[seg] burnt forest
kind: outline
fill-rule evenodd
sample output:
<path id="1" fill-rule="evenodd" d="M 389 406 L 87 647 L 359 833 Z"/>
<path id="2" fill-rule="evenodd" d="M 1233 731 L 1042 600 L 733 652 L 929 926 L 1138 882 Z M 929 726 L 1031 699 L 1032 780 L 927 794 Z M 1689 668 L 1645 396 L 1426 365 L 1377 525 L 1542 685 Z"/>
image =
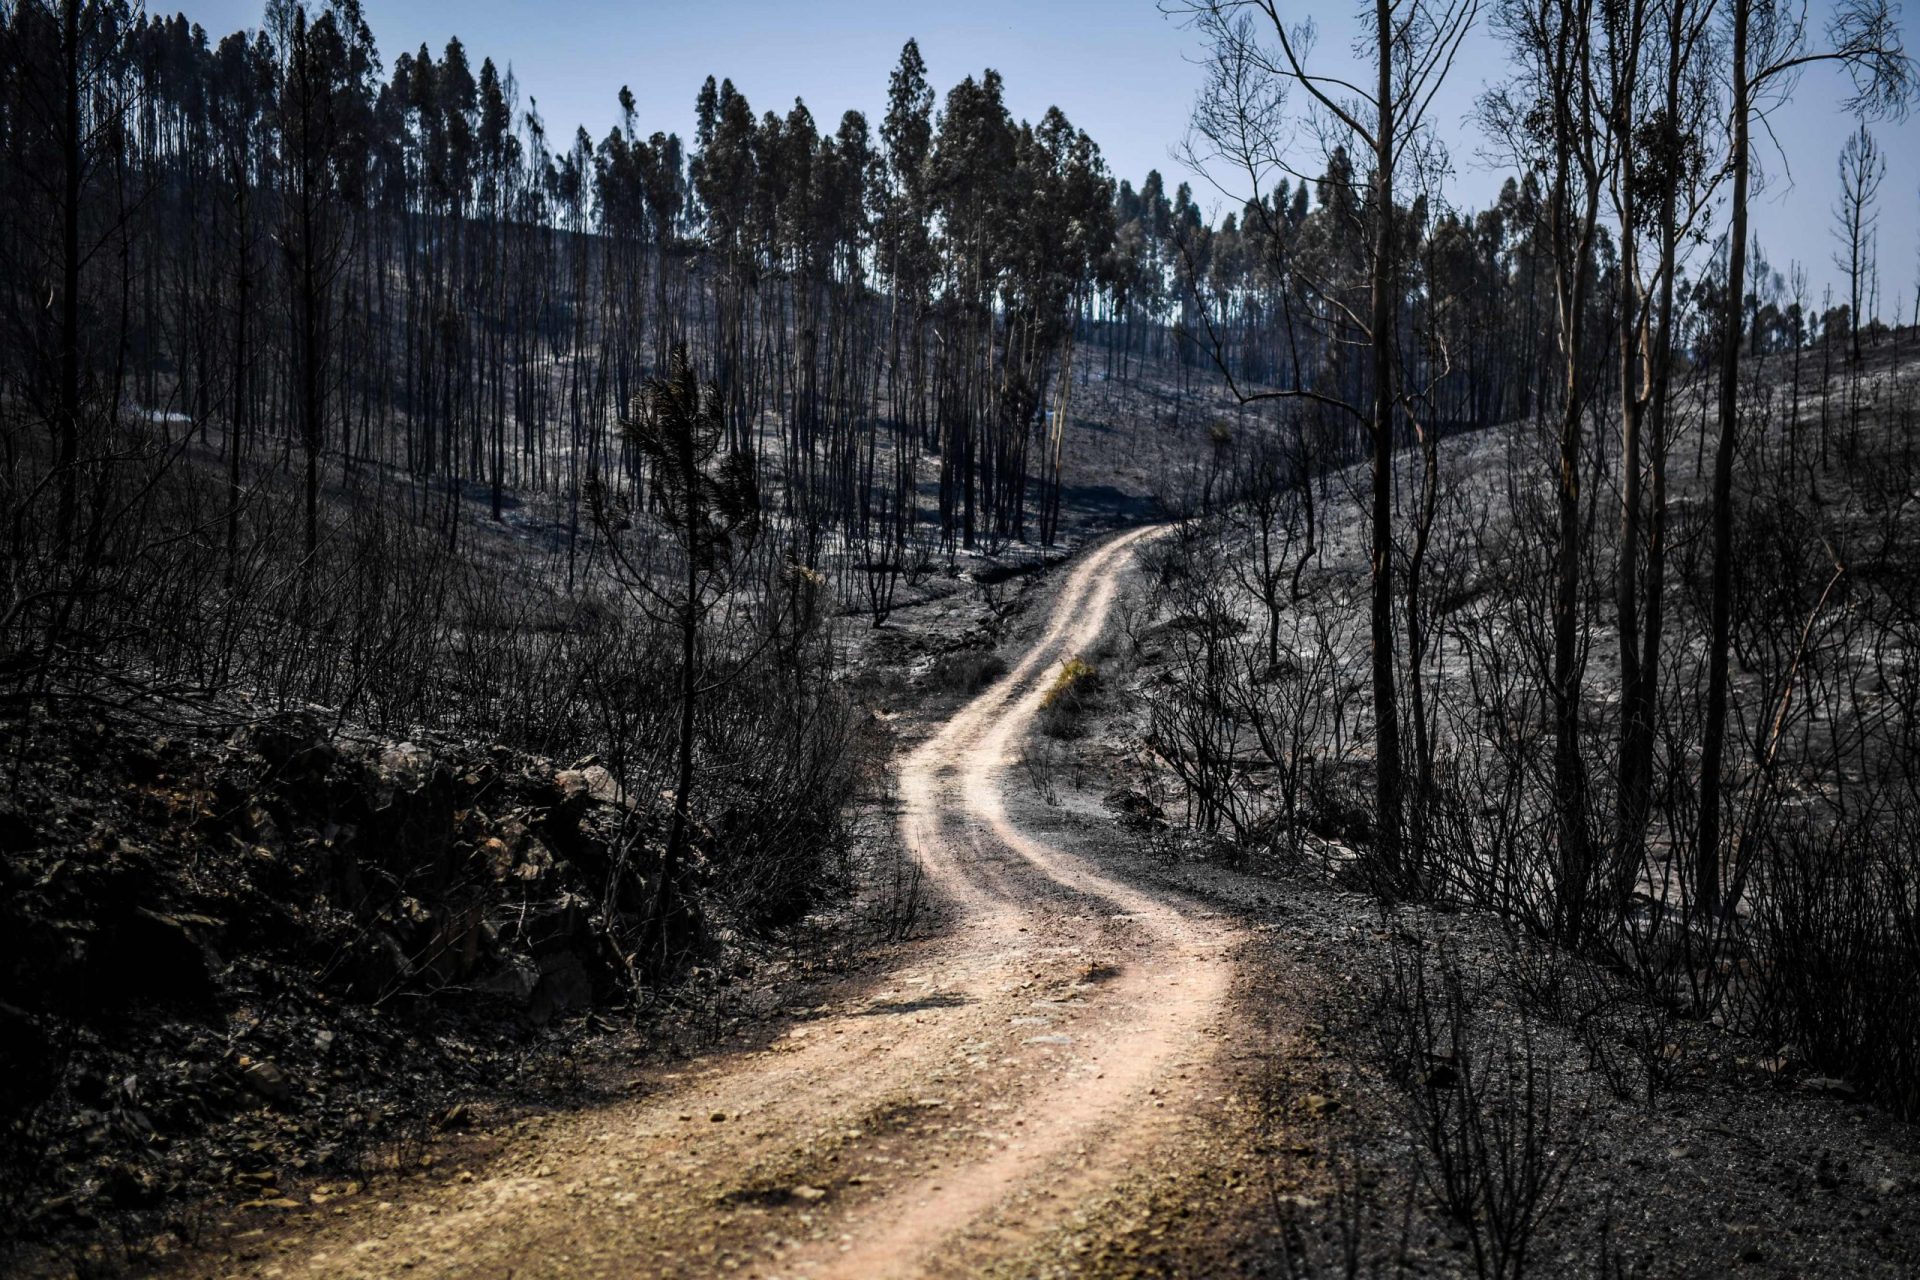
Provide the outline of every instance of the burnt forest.
<path id="1" fill-rule="evenodd" d="M 1920 132 L 1915 19 L 1890 0 L 1099 0 L 445 6 L 388 0 L 202 0 L 200 13 L 124 0 L 0 0 L 0 1275 L 30 1277 L 1072 1277 L 1881 1278 L 1920 1276 Z"/>

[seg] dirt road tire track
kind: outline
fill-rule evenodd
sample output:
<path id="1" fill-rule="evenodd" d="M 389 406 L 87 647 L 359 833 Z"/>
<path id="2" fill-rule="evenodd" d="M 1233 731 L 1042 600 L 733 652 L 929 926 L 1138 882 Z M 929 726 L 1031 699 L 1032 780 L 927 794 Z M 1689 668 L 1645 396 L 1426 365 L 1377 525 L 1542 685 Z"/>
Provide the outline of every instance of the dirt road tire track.
<path id="1" fill-rule="evenodd" d="M 1183 1073 L 1207 1060 L 1227 1009 L 1234 929 L 1207 914 L 1103 874 L 1080 854 L 1023 830 L 1009 817 L 1005 790 L 1059 663 L 1097 645 L 1118 583 L 1151 530 L 1135 530 L 1092 549 L 1062 583 L 1042 637 L 1013 669 L 899 762 L 902 828 L 950 922 L 876 984 L 795 1027 L 765 1051 L 720 1054 L 658 1077 L 656 1091 L 629 1103 L 562 1116 L 515 1134 L 498 1157 L 472 1175 L 418 1183 L 382 1202 L 359 1196 L 245 1244 L 204 1273 L 289 1276 L 757 1276 L 813 1279 L 975 1275 L 1040 1238 L 1157 1144 L 1173 1141 L 1191 1101 Z"/>

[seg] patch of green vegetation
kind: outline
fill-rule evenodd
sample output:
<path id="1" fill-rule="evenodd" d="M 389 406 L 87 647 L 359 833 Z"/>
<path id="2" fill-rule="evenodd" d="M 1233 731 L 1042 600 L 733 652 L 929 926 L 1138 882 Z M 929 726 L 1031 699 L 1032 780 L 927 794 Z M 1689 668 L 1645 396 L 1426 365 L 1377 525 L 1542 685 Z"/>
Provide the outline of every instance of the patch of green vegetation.
<path id="1" fill-rule="evenodd" d="M 1079 737 L 1085 732 L 1084 717 L 1096 707 L 1101 686 L 1099 669 L 1076 655 L 1064 662 L 1042 698 L 1038 723 L 1041 732 L 1049 737 L 1064 739 Z"/>

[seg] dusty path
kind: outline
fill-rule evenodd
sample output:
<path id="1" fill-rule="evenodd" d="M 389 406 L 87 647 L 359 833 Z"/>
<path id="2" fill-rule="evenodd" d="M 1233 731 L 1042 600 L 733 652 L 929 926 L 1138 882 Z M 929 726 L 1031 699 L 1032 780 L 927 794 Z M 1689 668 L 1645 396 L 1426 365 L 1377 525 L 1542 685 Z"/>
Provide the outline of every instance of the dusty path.
<path id="1" fill-rule="evenodd" d="M 1060 590 L 1045 633 L 1018 666 L 899 763 L 904 831 L 953 921 L 869 990 L 818 1012 L 764 1052 L 721 1054 L 656 1078 L 644 1098 L 527 1127 L 478 1173 L 421 1182 L 386 1202 L 362 1196 L 325 1207 L 208 1268 L 215 1275 L 660 1276 L 866 1277 L 977 1274 L 1019 1253 L 1156 1144 L 1176 1139 L 1181 1120 L 1203 1102 L 1194 1091 L 1227 1008 L 1231 927 L 1156 894 L 1103 876 L 1076 854 L 1021 831 L 1006 813 L 1010 771 L 1059 662 L 1094 646 L 1141 531 L 1117 537 L 1085 556 Z"/>

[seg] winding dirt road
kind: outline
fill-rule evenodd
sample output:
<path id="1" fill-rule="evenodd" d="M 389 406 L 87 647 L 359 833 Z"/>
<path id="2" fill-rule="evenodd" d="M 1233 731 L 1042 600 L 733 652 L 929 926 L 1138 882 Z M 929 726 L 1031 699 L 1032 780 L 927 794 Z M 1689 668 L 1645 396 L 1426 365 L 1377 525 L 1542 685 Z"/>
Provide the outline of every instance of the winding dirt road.
<path id="1" fill-rule="evenodd" d="M 718 1054 L 658 1078 L 646 1097 L 523 1127 L 484 1168 L 372 1203 L 367 1195 L 317 1213 L 218 1265 L 218 1273 L 297 1276 L 752 1276 L 807 1278 L 973 1275 L 1008 1265 L 1178 1133 L 1226 1012 L 1233 927 L 1161 896 L 1107 877 L 1074 852 L 1020 829 L 1008 816 L 1009 775 L 1059 663 L 1095 645 L 1134 547 L 1152 531 L 1136 531 L 1094 548 L 1063 583 L 1043 636 L 1018 665 L 899 763 L 903 832 L 945 908 L 949 927 L 906 950 L 903 967 L 797 1025 L 767 1050 Z"/>

